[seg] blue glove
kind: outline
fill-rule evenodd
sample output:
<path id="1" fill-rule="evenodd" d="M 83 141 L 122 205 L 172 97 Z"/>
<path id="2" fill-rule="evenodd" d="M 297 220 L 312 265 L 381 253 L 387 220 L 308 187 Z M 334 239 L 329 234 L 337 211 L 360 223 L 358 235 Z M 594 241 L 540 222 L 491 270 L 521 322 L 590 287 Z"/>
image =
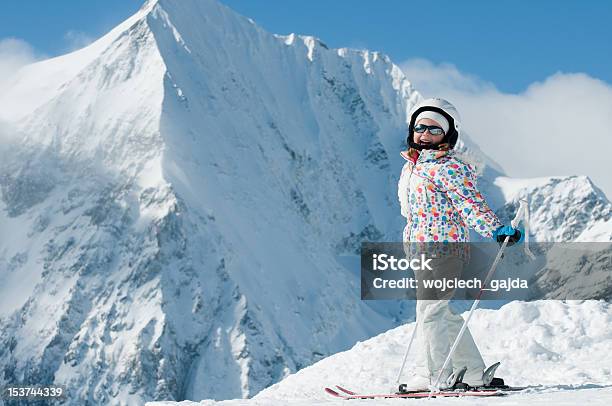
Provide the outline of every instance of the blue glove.
<path id="1" fill-rule="evenodd" d="M 506 237 L 510 236 L 507 246 L 510 246 L 516 243 L 521 243 L 524 239 L 524 230 L 520 228 L 516 229 L 509 225 L 505 225 L 507 226 L 502 226 L 497 229 L 493 232 L 493 238 L 501 245 L 505 241 Z"/>

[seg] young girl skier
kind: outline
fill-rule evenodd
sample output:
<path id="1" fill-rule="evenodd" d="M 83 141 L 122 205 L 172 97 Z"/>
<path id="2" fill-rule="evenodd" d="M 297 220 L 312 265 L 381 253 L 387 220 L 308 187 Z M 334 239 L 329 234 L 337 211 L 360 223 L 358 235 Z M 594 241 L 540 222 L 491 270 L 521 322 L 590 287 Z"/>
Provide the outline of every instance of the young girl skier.
<path id="1" fill-rule="evenodd" d="M 460 117 L 455 107 L 445 99 L 434 98 L 421 101 L 409 113 L 408 150 L 400 152 L 406 162 L 402 170 L 398 186 L 398 194 L 402 215 L 408 219 L 402 237 L 406 246 L 416 243 L 465 243 L 469 241 L 469 228 L 488 238 L 501 242 L 509 235 L 509 245 L 521 241 L 523 237 L 521 230 L 503 225 L 487 204 L 477 188 L 474 169 L 458 157 L 453 150 L 460 132 Z M 417 290 L 417 352 L 415 374 L 404 386 L 404 390 L 411 391 L 426 390 L 435 383 L 453 342 L 457 336 L 463 322 L 462 317 L 450 310 L 448 296 L 431 300 L 422 300 Z M 475 387 L 483 386 L 484 361 L 468 329 L 460 341 L 446 370 L 442 372 L 440 382 L 443 386 L 454 370 L 467 367 L 463 382 Z M 458 249 L 438 261 L 436 265 L 459 277 L 466 260 L 466 244 L 445 244 Z"/>

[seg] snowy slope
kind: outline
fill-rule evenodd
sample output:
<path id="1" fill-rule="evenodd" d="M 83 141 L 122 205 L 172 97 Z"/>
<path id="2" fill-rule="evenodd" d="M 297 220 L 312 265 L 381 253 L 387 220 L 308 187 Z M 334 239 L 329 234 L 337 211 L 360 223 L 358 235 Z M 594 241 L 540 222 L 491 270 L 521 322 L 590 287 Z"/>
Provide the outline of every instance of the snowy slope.
<path id="1" fill-rule="evenodd" d="M 0 387 L 6 383 L 66 384 L 74 404 L 93 403 L 131 404 L 153 399 L 224 399 L 251 396 L 295 371 L 412 318 L 410 303 L 362 303 L 354 257 L 362 240 L 397 240 L 403 225 L 396 199 L 395 184 L 403 161 L 398 154 L 403 145 L 406 111 L 421 97 L 390 59 L 376 52 L 329 48 L 315 37 L 270 34 L 213 0 L 154 0 L 102 38 L 79 51 L 24 67 L 0 95 L 0 154 L 0 368 Z M 511 214 L 521 193 L 555 197 L 538 204 L 546 213 L 560 213 L 536 229 L 536 238 L 605 237 L 611 205 L 585 178 L 519 182 L 508 189 L 496 183 L 502 171 L 465 137 L 459 147 L 482 167 L 482 185 L 502 215 Z M 594 210 L 563 222 L 575 200 Z M 564 188 L 544 187 L 573 181 L 582 194 L 566 193 Z"/>
<path id="2" fill-rule="evenodd" d="M 524 405 L 543 406 L 572 406 L 584 404 L 596 406 L 608 406 L 612 400 L 612 390 L 607 387 L 592 387 L 588 384 L 586 387 L 576 388 L 548 388 L 517 394 L 503 398 L 487 399 L 461 398 L 434 398 L 425 400 L 403 399 L 382 399 L 352 400 L 350 404 L 356 404 L 369 406 L 374 405 L 397 405 L 403 402 L 418 402 L 433 406 L 481 405 L 510 406 Z M 205 400 L 197 403 L 186 401 L 180 403 L 162 402 L 147 402 L 146 406 L 170 406 L 180 404 L 186 406 L 200 405 L 205 406 L 219 406 L 282 405 L 301 406 L 322 405 L 347 405 L 346 400 L 337 400 L 293 399 L 289 400 L 276 399 L 260 401 L 231 400 L 220 402 Z"/>
<path id="3" fill-rule="evenodd" d="M 607 405 L 612 399 L 612 337 L 609 325 L 612 321 L 612 307 L 609 303 L 590 301 L 579 303 L 563 303 L 555 301 L 530 302 L 515 302 L 496 310 L 477 310 L 471 321 L 471 330 L 487 364 L 502 361 L 497 374 L 513 385 L 540 386 L 504 399 L 441 399 L 429 400 L 434 404 L 546 404 L 550 402 L 562 405 L 589 403 Z M 182 403 L 187 405 L 204 404 L 243 405 L 256 404 L 344 404 L 323 392 L 322 387 L 338 384 L 361 392 L 384 392 L 396 387 L 395 380 L 407 342 L 415 323 L 410 323 L 356 344 L 351 350 L 336 354 L 296 373 L 265 390 L 249 401 Z M 359 404 L 398 404 L 398 400 L 377 400 L 373 401 L 358 401 Z M 171 405 L 171 402 L 152 402 L 147 405 Z M 405 378 L 409 377 L 410 363 L 409 357 Z"/>

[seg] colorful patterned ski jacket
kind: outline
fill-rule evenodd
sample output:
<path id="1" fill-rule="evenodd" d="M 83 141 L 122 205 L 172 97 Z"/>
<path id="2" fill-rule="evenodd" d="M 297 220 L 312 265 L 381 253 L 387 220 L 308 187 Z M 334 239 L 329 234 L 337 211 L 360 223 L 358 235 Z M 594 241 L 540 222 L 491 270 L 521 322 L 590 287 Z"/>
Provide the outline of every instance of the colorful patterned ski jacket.
<path id="1" fill-rule="evenodd" d="M 406 159 L 398 185 L 398 194 L 402 214 L 408 221 L 403 233 L 403 242 L 469 242 L 469 227 L 486 237 L 492 238 L 493 232 L 502 225 L 481 194 L 476 187 L 476 179 L 473 168 L 456 157 L 452 151 L 422 150 L 417 159 L 410 158 L 406 150 L 400 154 Z"/>

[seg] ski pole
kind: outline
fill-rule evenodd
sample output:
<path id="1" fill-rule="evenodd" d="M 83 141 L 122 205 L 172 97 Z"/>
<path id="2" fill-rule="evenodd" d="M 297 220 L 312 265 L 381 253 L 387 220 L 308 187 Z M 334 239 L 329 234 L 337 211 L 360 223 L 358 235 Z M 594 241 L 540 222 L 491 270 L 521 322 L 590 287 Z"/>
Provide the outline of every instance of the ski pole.
<path id="1" fill-rule="evenodd" d="M 449 363 L 461 339 L 474 312 L 480 301 L 480 299 L 493 275 L 505 249 L 508 243 L 510 236 L 507 236 L 503 242 L 489 271 L 486 276 L 484 283 L 469 311 L 468 315 L 461 328 L 439 372 L 434 385 L 430 389 L 430 393 L 429 397 L 431 397 L 433 393 L 439 391 L 438 386 L 440 382 L 443 372 Z M 528 205 L 526 200 L 521 199 L 519 202 L 519 208 L 515 217 L 511 222 L 511 227 L 516 228 L 524 214 L 528 212 Z M 528 220 L 526 220 L 525 238 L 527 241 L 528 229 Z M 532 259 L 533 255 L 526 246 L 526 251 Z"/>
<path id="2" fill-rule="evenodd" d="M 418 320 L 415 321 L 415 326 L 411 335 L 408 346 L 407 346 L 403 359 L 402 363 L 397 376 L 396 383 L 397 384 L 399 384 L 404 367 L 410 350 L 415 337 L 418 326 Z"/>

